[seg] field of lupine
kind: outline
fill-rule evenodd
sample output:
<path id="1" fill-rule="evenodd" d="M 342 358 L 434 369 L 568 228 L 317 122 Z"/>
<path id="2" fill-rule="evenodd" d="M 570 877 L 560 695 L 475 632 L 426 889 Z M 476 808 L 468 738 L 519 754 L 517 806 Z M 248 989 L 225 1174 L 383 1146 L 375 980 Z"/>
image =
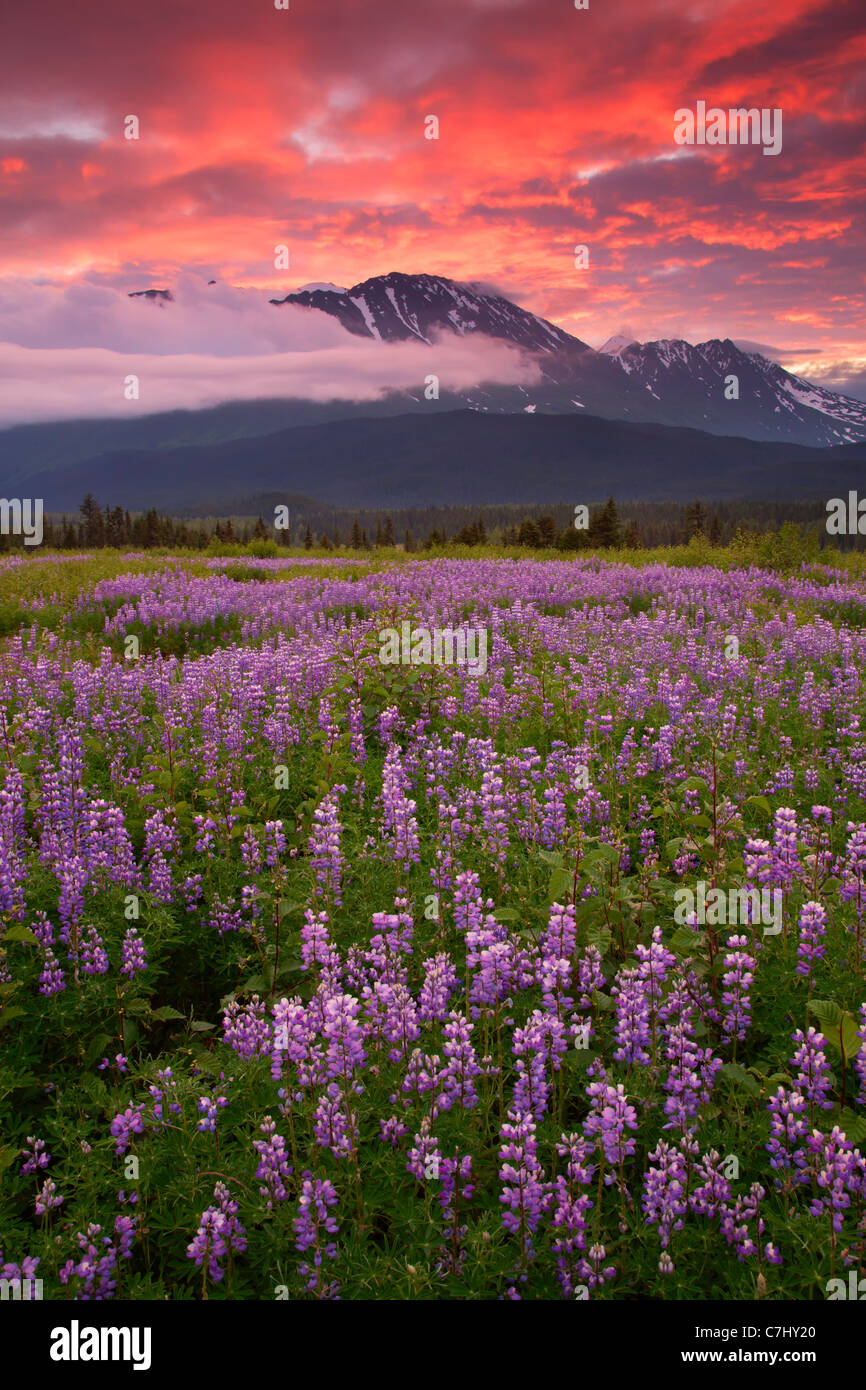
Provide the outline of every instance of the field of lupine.
<path id="1" fill-rule="evenodd" d="M 0 1276 L 41 1278 L 44 1299 L 822 1299 L 866 1272 L 866 938 L 865 582 L 817 564 L 793 573 L 598 560 L 396 559 L 377 568 L 357 560 L 70 556 L 0 565 L 0 910 Z M 381 665 L 379 630 L 412 626 L 486 628 L 487 668 Z M 728 922 L 717 906 L 674 917 L 684 887 L 718 904 L 714 889 L 779 893 L 779 930 L 751 910 Z"/>

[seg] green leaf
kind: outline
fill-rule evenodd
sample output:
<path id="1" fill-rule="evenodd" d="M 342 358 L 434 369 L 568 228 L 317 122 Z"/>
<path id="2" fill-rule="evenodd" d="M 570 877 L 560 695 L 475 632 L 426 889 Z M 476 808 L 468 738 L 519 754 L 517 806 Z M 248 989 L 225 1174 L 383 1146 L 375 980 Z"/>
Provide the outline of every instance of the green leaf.
<path id="1" fill-rule="evenodd" d="M 6 1027 L 15 1017 L 24 1015 L 25 1009 L 20 1006 L 6 1006 L 0 1015 L 0 1028 Z"/>
<path id="2" fill-rule="evenodd" d="M 833 1120 L 845 1134 L 848 1140 L 859 1146 L 866 1138 L 866 1115 L 858 1114 L 847 1109 L 840 1109 L 838 1116 L 834 1113 Z"/>
<path id="3" fill-rule="evenodd" d="M 669 944 L 671 949 L 678 954 L 685 955 L 693 955 L 702 948 L 704 943 L 702 934 L 695 932 L 684 926 L 679 928 L 674 932 Z"/>
<path id="4" fill-rule="evenodd" d="M 615 1010 L 615 1001 L 609 996 L 599 992 L 598 990 L 594 990 L 592 997 L 593 1005 L 601 1012 L 611 1012 Z"/>
<path id="5" fill-rule="evenodd" d="M 494 916 L 495 920 L 499 922 L 505 922 L 521 920 L 522 914 L 517 909 L 511 908 L 500 908 L 495 911 Z"/>
<path id="6" fill-rule="evenodd" d="M 858 1055 L 862 1043 L 858 1035 L 859 1022 L 849 1011 L 843 1010 L 834 1001 L 812 1000 L 809 1005 L 809 1009 L 818 1019 L 822 1026 L 821 1030 L 827 1042 L 849 1062 Z"/>
<path id="7" fill-rule="evenodd" d="M 759 795 L 752 795 L 746 798 L 746 805 L 757 805 L 766 815 L 769 820 L 772 816 L 772 810 L 769 801 L 765 796 Z"/>
<path id="8" fill-rule="evenodd" d="M 822 1025 L 822 1032 L 825 1026 L 828 1030 L 837 1029 L 842 1019 L 842 1011 L 839 1005 L 832 1001 L 812 999 L 808 1007 L 810 1013 L 814 1014 Z M 825 1032 L 825 1037 L 830 1040 L 829 1032 Z"/>
<path id="9" fill-rule="evenodd" d="M 281 899 L 279 906 L 279 915 L 281 920 L 295 912 L 301 912 L 304 908 L 304 904 L 300 902 L 294 902 L 287 899 Z"/>
<path id="10" fill-rule="evenodd" d="M 548 887 L 548 896 L 551 902 L 570 897 L 573 881 L 573 874 L 564 868 L 556 868 L 551 875 Z"/>
<path id="11" fill-rule="evenodd" d="M 739 1065 L 734 1063 L 725 1063 L 720 1069 L 721 1075 L 725 1076 L 736 1086 L 744 1088 L 752 1097 L 759 1097 L 760 1089 L 755 1079 Z"/>
<path id="12" fill-rule="evenodd" d="M 545 850 L 539 850 L 539 857 L 546 863 L 552 867 L 556 868 L 560 868 L 564 867 L 564 858 L 561 852 L 553 852 Z"/>
<path id="13" fill-rule="evenodd" d="M 31 929 L 19 923 L 15 923 L 7 928 L 2 937 L 3 942 L 24 942 L 30 944 L 38 944 L 38 939 Z"/>
<path id="14" fill-rule="evenodd" d="M 108 1055 L 108 1050 L 113 1041 L 112 1036 L 106 1033 L 99 1033 L 92 1040 L 85 1055 L 88 1066 L 98 1058 Z"/>
<path id="15" fill-rule="evenodd" d="M 156 1019 L 166 1021 L 174 1019 L 183 1019 L 185 1015 L 168 1005 L 164 1005 L 152 1011 L 152 1017 Z"/>
<path id="16" fill-rule="evenodd" d="M 303 969 L 303 960 L 299 957 L 289 957 L 281 960 L 277 973 L 278 978 L 291 974 Z"/>
<path id="17" fill-rule="evenodd" d="M 603 957 L 609 949 L 612 938 L 611 930 L 605 925 L 593 924 L 589 925 L 586 932 L 587 944 L 596 946 L 599 950 Z"/>
<path id="18" fill-rule="evenodd" d="M 210 1031 L 216 1028 L 215 1024 L 209 1022 L 199 1021 L 193 1021 L 190 1025 L 191 1031 L 198 1032 Z"/>

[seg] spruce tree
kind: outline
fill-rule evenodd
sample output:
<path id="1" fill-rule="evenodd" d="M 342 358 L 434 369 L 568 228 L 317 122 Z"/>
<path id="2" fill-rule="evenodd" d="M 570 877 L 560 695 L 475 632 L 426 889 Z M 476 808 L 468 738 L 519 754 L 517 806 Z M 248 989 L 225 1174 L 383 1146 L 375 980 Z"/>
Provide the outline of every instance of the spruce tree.
<path id="1" fill-rule="evenodd" d="M 687 508 L 685 518 L 685 525 L 687 538 L 705 534 L 707 526 L 707 520 L 706 513 L 701 502 L 697 500 Z"/>

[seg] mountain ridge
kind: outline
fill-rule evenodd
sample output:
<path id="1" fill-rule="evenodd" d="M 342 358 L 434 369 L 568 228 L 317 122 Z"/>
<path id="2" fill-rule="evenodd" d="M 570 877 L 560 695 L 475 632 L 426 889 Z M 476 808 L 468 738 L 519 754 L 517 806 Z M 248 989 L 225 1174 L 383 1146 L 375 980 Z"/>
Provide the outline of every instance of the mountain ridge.
<path id="1" fill-rule="evenodd" d="M 335 505 L 388 507 L 447 504 L 593 502 L 613 492 L 621 498 L 680 500 L 786 495 L 791 497 L 836 496 L 855 484 L 866 463 L 866 444 L 821 451 L 798 446 L 723 437 L 689 429 L 606 420 L 589 415 L 489 415 L 467 409 L 433 414 L 419 431 L 417 414 L 347 419 L 289 428 L 259 437 L 167 450 L 122 450 L 85 460 L 69 468 L 32 475 L 27 485 L 50 513 L 75 510 L 87 490 L 106 502 L 133 510 L 182 508 L 200 515 L 213 514 L 246 488 L 249 496 L 267 493 L 300 494 Z"/>

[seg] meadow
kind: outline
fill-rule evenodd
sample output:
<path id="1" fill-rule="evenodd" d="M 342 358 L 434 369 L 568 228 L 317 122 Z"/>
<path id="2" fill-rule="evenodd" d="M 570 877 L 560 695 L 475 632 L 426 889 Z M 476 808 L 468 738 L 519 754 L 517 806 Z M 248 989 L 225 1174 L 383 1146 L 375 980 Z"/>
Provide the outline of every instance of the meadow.
<path id="1" fill-rule="evenodd" d="M 0 1277 L 42 1279 L 43 1299 L 192 1300 L 822 1300 L 845 1297 L 866 1275 L 866 802 L 866 580 L 859 555 L 798 562 L 796 554 L 711 549 L 697 543 L 676 551 L 524 555 L 476 549 L 456 554 L 65 554 L 0 562 Z M 486 630 L 487 667 L 381 664 L 379 632 L 414 627 Z M 677 912 L 687 889 L 700 910 Z"/>

